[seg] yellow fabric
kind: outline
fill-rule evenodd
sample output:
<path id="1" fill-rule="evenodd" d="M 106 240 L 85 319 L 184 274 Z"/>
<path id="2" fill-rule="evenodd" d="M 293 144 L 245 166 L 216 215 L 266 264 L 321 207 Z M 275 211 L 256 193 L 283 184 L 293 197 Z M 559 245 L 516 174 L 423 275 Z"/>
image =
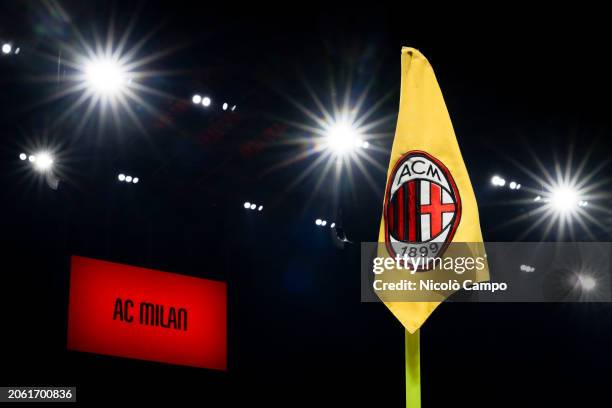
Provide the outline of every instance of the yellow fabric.
<path id="1" fill-rule="evenodd" d="M 441 91 L 432 68 L 427 59 L 416 49 L 403 46 L 401 56 L 401 81 L 400 104 L 398 119 L 387 176 L 388 180 L 397 161 L 407 152 L 413 150 L 425 151 L 440 160 L 447 167 L 455 181 L 461 198 L 462 214 L 452 242 L 481 243 L 482 239 L 477 204 L 473 190 Z M 415 333 L 441 302 L 406 302 L 388 301 L 384 303 L 410 333 Z M 385 242 L 384 216 L 380 223 L 379 242 Z M 478 280 L 488 279 L 488 268 L 486 273 L 480 275 Z"/>
<path id="2" fill-rule="evenodd" d="M 406 408 L 420 408 L 421 404 L 420 371 L 420 333 L 418 330 L 413 334 L 407 331 L 405 333 L 405 358 L 406 362 L 405 366 L 406 372 Z"/>

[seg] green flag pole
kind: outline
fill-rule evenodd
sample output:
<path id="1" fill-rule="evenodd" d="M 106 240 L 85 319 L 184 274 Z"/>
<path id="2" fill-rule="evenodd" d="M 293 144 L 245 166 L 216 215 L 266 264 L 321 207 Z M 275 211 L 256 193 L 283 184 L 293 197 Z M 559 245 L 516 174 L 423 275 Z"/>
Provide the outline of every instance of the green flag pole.
<path id="1" fill-rule="evenodd" d="M 420 364 L 420 330 L 418 330 L 413 334 L 405 330 L 405 359 L 406 381 L 406 408 L 420 408 L 421 406 Z"/>

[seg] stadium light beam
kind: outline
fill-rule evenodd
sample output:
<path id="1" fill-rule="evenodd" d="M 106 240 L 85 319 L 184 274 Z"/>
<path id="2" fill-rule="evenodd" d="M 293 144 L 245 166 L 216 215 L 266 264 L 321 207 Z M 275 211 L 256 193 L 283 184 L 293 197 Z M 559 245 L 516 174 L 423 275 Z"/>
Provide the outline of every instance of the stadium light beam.
<path id="1" fill-rule="evenodd" d="M 129 175 L 122 173 L 121 172 L 118 176 L 118 180 L 121 182 L 131 183 L 136 184 L 139 182 L 139 179 L 140 178 Z"/>
<path id="2" fill-rule="evenodd" d="M 582 289 L 586 290 L 587 291 L 592 291 L 596 286 L 596 281 L 593 277 L 586 275 L 581 275 L 578 275 L 578 282 Z"/>
<path id="3" fill-rule="evenodd" d="M 356 146 L 361 144 L 357 136 L 357 132 L 354 126 L 350 123 L 346 121 L 342 121 L 332 124 L 327 130 L 327 135 L 326 139 L 328 148 L 330 149 L 338 155 L 342 155 L 351 151 Z"/>
<path id="4" fill-rule="evenodd" d="M 111 97 L 116 96 L 124 92 L 125 87 L 127 83 L 127 73 L 124 67 L 116 59 L 105 57 L 96 57 L 86 62 L 84 68 L 85 80 L 90 91 L 94 94 L 106 97 Z"/>
<path id="5" fill-rule="evenodd" d="M 355 95 L 353 91 L 354 85 L 350 77 L 344 90 L 336 89 L 334 79 L 330 76 L 330 98 L 315 94 L 315 86 L 304 83 L 311 98 L 313 109 L 299 99 L 290 96 L 286 97 L 287 101 L 303 114 L 305 121 L 288 121 L 290 126 L 300 131 L 287 142 L 298 146 L 302 149 L 300 153 L 271 165 L 267 172 L 275 171 L 306 161 L 310 162 L 288 189 L 293 189 L 301 184 L 297 181 L 310 176 L 318 179 L 313 193 L 306 204 L 307 207 L 319 190 L 327 184 L 332 184 L 336 195 L 341 183 L 347 180 L 349 189 L 354 189 L 357 174 L 363 176 L 368 187 L 376 194 L 380 195 L 380 186 L 370 172 L 375 171 L 387 174 L 387 167 L 379 162 L 376 155 L 385 151 L 375 147 L 371 141 L 392 135 L 389 131 L 394 115 L 384 115 L 380 108 L 385 100 L 390 97 L 391 92 L 371 105 L 368 100 L 368 92 L 372 83 L 364 88 L 361 94 Z M 361 141 L 360 146 L 356 146 L 357 140 Z M 323 102 L 329 100 L 329 107 Z"/>
<path id="6" fill-rule="evenodd" d="M 491 182 L 492 185 L 498 187 L 503 187 L 506 183 L 505 179 L 504 179 L 501 177 L 496 175 L 492 177 Z"/>
<path id="7" fill-rule="evenodd" d="M 259 211 L 259 212 L 263 210 L 263 205 L 255 203 L 249 202 L 248 201 L 244 203 L 244 208 L 248 210 L 255 210 Z"/>
<path id="8" fill-rule="evenodd" d="M 576 161 L 574 149 L 575 142 L 571 142 L 567 149 L 567 159 L 563 162 L 554 157 L 550 167 L 530 149 L 531 161 L 535 168 L 511 159 L 514 163 L 529 179 L 524 181 L 526 193 L 533 196 L 516 201 L 517 204 L 531 202 L 535 204 L 528 212 L 523 212 L 507 221 L 504 226 L 510 226 L 527 220 L 530 225 L 526 226 L 517 238 L 517 241 L 532 240 L 535 235 L 540 235 L 540 240 L 545 241 L 569 239 L 573 241 L 580 241 L 586 238 L 590 241 L 597 241 L 601 240 L 593 228 L 597 228 L 609 235 L 609 229 L 605 220 L 609 220 L 612 212 L 607 205 L 602 205 L 603 202 L 609 202 L 610 194 L 608 189 L 602 189 L 601 186 L 610 184 L 606 173 L 606 162 L 592 163 L 589 160 L 596 145 L 591 146 L 580 154 L 581 158 Z M 530 186 L 538 186 L 537 190 Z M 553 156 L 558 155 L 553 150 Z"/>
<path id="9" fill-rule="evenodd" d="M 578 205 L 578 195 L 577 191 L 573 188 L 569 186 L 565 186 L 561 185 L 551 192 L 550 201 L 550 205 L 557 211 L 563 213 L 570 212 L 574 210 Z"/>
<path id="10" fill-rule="evenodd" d="M 528 265 L 523 264 L 519 266 L 521 271 L 530 273 L 535 271 L 535 267 Z"/>
<path id="11" fill-rule="evenodd" d="M 42 152 L 30 157 L 34 157 L 33 164 L 35 169 L 40 172 L 45 172 L 49 171 L 52 167 L 54 162 L 53 158 L 50 153 L 46 152 Z"/>

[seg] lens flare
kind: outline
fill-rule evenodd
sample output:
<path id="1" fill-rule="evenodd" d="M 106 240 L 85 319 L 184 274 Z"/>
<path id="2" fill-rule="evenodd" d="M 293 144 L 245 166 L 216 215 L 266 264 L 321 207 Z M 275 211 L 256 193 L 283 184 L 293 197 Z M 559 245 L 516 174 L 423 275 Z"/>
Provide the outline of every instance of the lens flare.
<path id="1" fill-rule="evenodd" d="M 84 70 L 87 83 L 92 92 L 105 96 L 111 96 L 123 91 L 123 88 L 126 84 L 126 78 L 127 74 L 119 62 L 108 58 L 97 58 L 94 60 L 88 61 L 85 65 Z"/>
<path id="2" fill-rule="evenodd" d="M 38 171 L 43 172 L 49 171 L 52 167 L 54 162 L 53 157 L 47 152 L 41 152 L 35 155 L 36 158 L 33 164 Z"/>

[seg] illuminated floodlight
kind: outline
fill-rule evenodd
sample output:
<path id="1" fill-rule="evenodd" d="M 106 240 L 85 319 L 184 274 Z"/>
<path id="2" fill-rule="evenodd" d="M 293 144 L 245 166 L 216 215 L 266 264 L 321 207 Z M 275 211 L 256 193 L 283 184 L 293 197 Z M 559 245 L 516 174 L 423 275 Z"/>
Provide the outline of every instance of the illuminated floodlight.
<path id="1" fill-rule="evenodd" d="M 36 156 L 34 155 L 30 155 L 28 158 L 29 161 L 32 162 L 32 163 L 36 161 Z"/>
<path id="2" fill-rule="evenodd" d="M 330 226 L 330 228 L 335 228 L 335 223 L 332 222 Z"/>
<path id="3" fill-rule="evenodd" d="M 139 182 L 139 178 L 138 177 L 134 177 L 132 180 L 133 185 L 134 184 L 137 184 Z"/>
<path id="4" fill-rule="evenodd" d="M 19 156 L 20 160 L 25 161 L 27 159 L 27 155 L 25 153 L 21 153 Z"/>
<path id="5" fill-rule="evenodd" d="M 258 211 L 262 211 L 263 209 L 263 205 L 261 205 L 258 207 Z"/>
<path id="6" fill-rule="evenodd" d="M 84 66 L 85 81 L 89 90 L 94 94 L 107 97 L 112 96 L 116 96 L 123 93 L 124 89 L 127 84 L 127 73 L 124 67 L 116 59 L 104 57 L 96 57 L 86 62 Z"/>
<path id="7" fill-rule="evenodd" d="M 535 271 L 535 267 L 528 265 L 523 264 L 519 266 L 521 271 L 530 273 Z"/>
<path id="8" fill-rule="evenodd" d="M 251 203 L 249 202 L 245 202 L 244 204 L 244 208 L 247 209 L 249 209 L 251 205 Z"/>
<path id="9" fill-rule="evenodd" d="M 506 182 L 505 179 L 504 179 L 499 176 L 496 175 L 492 177 L 491 182 L 492 185 L 495 186 L 503 187 L 504 186 Z"/>
<path id="10" fill-rule="evenodd" d="M 80 134 L 90 120 L 96 118 L 101 126 L 105 126 L 109 118 L 117 128 L 124 126 L 127 121 L 132 122 L 142 133 L 146 133 L 145 127 L 141 119 L 141 113 L 145 112 L 158 119 L 163 116 L 150 97 L 171 97 L 168 93 L 151 86 L 151 83 L 167 75 L 164 71 L 157 70 L 151 65 L 156 61 L 167 56 L 173 51 L 169 48 L 157 49 L 145 54 L 145 50 L 153 48 L 147 44 L 154 32 L 144 33 L 140 39 L 131 38 L 135 21 L 133 18 L 123 33 L 116 32 L 113 17 L 103 33 L 98 33 L 94 28 L 92 36 L 78 31 L 76 26 L 70 26 L 74 31 L 71 41 L 61 41 L 60 49 L 45 56 L 53 60 L 57 59 L 57 75 L 45 75 L 42 80 L 55 82 L 56 91 L 43 100 L 45 104 L 60 99 L 69 98 L 70 102 L 53 121 L 54 127 L 71 118 L 78 119 L 73 133 Z M 165 118 L 159 119 L 166 124 Z M 59 50 L 61 58 L 57 58 Z"/>
<path id="11" fill-rule="evenodd" d="M 380 189 L 371 173 L 375 169 L 385 173 L 387 167 L 365 149 L 374 147 L 371 141 L 381 138 L 386 132 L 387 125 L 393 120 L 391 115 L 386 115 L 379 109 L 388 96 L 383 96 L 379 101 L 370 101 L 368 97 L 370 85 L 366 86 L 361 94 L 354 94 L 355 84 L 348 75 L 347 81 L 342 81 L 346 85 L 345 89 L 336 89 L 334 85 L 336 81 L 330 76 L 330 95 L 317 95 L 315 91 L 317 86 L 304 82 L 309 95 L 312 109 L 306 101 L 287 95 L 287 101 L 303 114 L 304 120 L 293 121 L 289 124 L 299 131 L 287 141 L 300 147 L 300 153 L 283 159 L 270 167 L 274 171 L 308 161 L 300 175 L 290 186 L 291 190 L 299 185 L 297 181 L 307 177 L 317 178 L 313 196 L 327 184 L 333 184 L 336 191 L 342 183 L 347 183 L 349 189 L 355 188 L 355 181 L 364 181 L 373 192 Z M 361 141 L 360 148 L 356 148 L 357 141 Z M 371 140 L 367 145 L 364 140 Z"/>
<path id="12" fill-rule="evenodd" d="M 517 183 L 513 181 L 509 183 L 509 188 L 514 190 L 515 189 L 517 188 Z"/>
<path id="13" fill-rule="evenodd" d="M 588 275 L 579 274 L 577 278 L 579 284 L 581 288 L 587 291 L 589 291 L 593 290 L 596 286 L 596 280 L 592 277 Z"/>
<path id="14" fill-rule="evenodd" d="M 192 98 L 192 102 L 195 104 L 200 104 L 202 100 L 202 97 L 198 94 L 194 94 Z"/>
<path id="15" fill-rule="evenodd" d="M 572 241 L 580 241 L 586 238 L 591 241 L 597 241 L 598 237 L 593 228 L 596 227 L 605 230 L 605 220 L 609 220 L 612 213 L 608 206 L 597 205 L 601 199 L 609 200 L 609 192 L 600 187 L 608 183 L 605 163 L 590 163 L 592 146 L 577 163 L 573 156 L 572 143 L 567 151 L 568 157 L 565 163 L 555 159 L 549 167 L 531 151 L 532 167 L 520 162 L 514 162 L 529 179 L 525 181 L 525 189 L 530 196 L 516 202 L 531 202 L 535 204 L 528 212 L 524 212 L 507 221 L 506 226 L 526 221 L 529 223 L 515 240 L 519 242 L 525 239 L 531 240 L 537 233 L 542 241 L 564 241 L 568 238 Z M 531 186 L 539 186 L 535 192 Z M 587 170 L 592 166 L 593 170 Z"/>
<path id="16" fill-rule="evenodd" d="M 521 184 L 520 183 L 516 185 L 516 189 L 519 190 L 521 188 Z"/>
<path id="17" fill-rule="evenodd" d="M 17 54 L 15 55 L 19 54 L 20 50 L 20 49 L 21 48 L 17 47 L 14 52 L 14 54 Z"/>
<path id="18" fill-rule="evenodd" d="M 37 170 L 43 172 L 50 170 L 53 165 L 54 161 L 51 155 L 47 152 L 41 152 L 36 155 L 34 160 L 33 162 L 36 169 Z"/>
<path id="19" fill-rule="evenodd" d="M 118 176 L 118 180 L 122 182 L 125 181 L 126 177 L 124 174 L 119 174 Z"/>
<path id="20" fill-rule="evenodd" d="M 237 106 L 235 105 L 233 105 L 231 109 L 231 111 L 235 111 L 235 110 Z"/>
<path id="21" fill-rule="evenodd" d="M 316 225 L 318 226 L 322 225 L 322 220 L 320 219 L 316 219 L 315 222 Z"/>
<path id="22" fill-rule="evenodd" d="M 357 132 L 354 126 L 349 122 L 345 121 L 341 121 L 333 124 L 328 128 L 326 134 L 327 147 L 338 155 L 341 155 L 350 152 L 360 141 L 357 137 Z"/>
<path id="23" fill-rule="evenodd" d="M 132 176 L 127 175 L 125 178 L 125 181 L 129 183 L 132 182 L 132 178 L 133 180 Z"/>
<path id="24" fill-rule="evenodd" d="M 251 204 L 250 209 L 253 210 L 257 207 L 256 204 Z"/>
<path id="25" fill-rule="evenodd" d="M 8 54 L 12 51 L 12 47 L 11 44 L 7 43 L 4 43 L 2 46 L 2 53 L 4 54 Z"/>
<path id="26" fill-rule="evenodd" d="M 211 101 L 210 97 L 206 96 L 202 98 L 202 102 L 201 102 L 203 106 L 208 107 L 210 106 L 212 101 Z"/>
<path id="27" fill-rule="evenodd" d="M 228 109 L 228 104 L 226 103 L 225 102 L 222 106 L 222 108 L 224 111 Z"/>
<path id="28" fill-rule="evenodd" d="M 321 226 L 326 226 L 327 225 L 327 221 L 325 220 L 324 219 L 321 223 Z"/>
<path id="29" fill-rule="evenodd" d="M 557 211 L 563 213 L 568 212 L 573 210 L 577 207 L 578 203 L 578 194 L 576 190 L 570 186 L 563 185 L 557 187 L 551 192 L 550 201 L 550 205 Z"/>

